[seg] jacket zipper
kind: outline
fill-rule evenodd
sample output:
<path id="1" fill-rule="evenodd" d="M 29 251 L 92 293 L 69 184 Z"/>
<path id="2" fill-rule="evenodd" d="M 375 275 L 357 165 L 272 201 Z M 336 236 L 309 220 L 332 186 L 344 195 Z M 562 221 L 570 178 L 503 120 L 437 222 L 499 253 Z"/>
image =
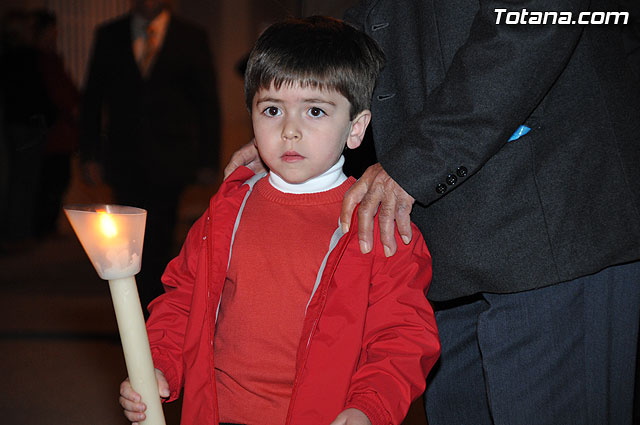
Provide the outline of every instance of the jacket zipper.
<path id="1" fill-rule="evenodd" d="M 219 413 L 217 395 L 217 390 L 215 385 L 214 342 L 215 335 L 213 334 L 217 321 L 218 312 L 221 301 L 221 297 L 215 307 L 215 314 L 206 314 L 209 318 L 209 329 L 211 377 L 212 393 L 214 395 L 215 409 L 215 423 L 219 425 Z M 229 248 L 227 263 L 227 270 L 231 258 L 232 248 L 240 217 L 250 193 L 251 193 L 255 182 L 266 175 L 266 173 L 255 175 L 241 186 L 247 185 L 250 187 L 243 196 L 243 200 L 238 210 L 232 231 L 232 236 Z M 214 250 L 213 239 L 210 235 L 214 233 L 210 228 L 213 224 L 209 221 L 214 211 L 213 199 L 209 206 L 209 213 L 207 217 L 205 236 L 207 244 L 206 261 L 208 263 Z M 211 282 L 210 278 L 212 264 L 207 264 L 206 270 L 207 294 L 207 301 L 208 309 L 214 307 L 211 301 Z M 210 320 L 213 316 L 214 320 Z"/>
<path id="2" fill-rule="evenodd" d="M 326 275 L 327 271 L 324 272 L 316 296 L 321 296 L 322 304 L 318 308 L 318 312 L 315 317 L 311 329 L 310 329 L 301 363 L 300 365 L 296 365 L 296 373 L 286 420 L 284 425 L 290 425 L 291 417 L 299 384 L 301 371 L 303 370 L 309 352 L 309 348 L 313 334 L 314 334 L 318 323 L 324 309 L 327 297 L 328 287 L 335 273 L 340 260 L 342 257 L 348 245 L 348 243 L 352 235 L 351 231 L 341 237 L 342 246 L 336 246 L 339 250 L 335 261 L 328 276 Z M 326 263 L 329 263 L 330 255 Z"/>

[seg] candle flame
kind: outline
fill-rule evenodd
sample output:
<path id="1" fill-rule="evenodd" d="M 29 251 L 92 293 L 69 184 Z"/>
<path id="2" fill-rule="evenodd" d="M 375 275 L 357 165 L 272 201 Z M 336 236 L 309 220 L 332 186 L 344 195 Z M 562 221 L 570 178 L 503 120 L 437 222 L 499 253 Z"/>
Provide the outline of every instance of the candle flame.
<path id="1" fill-rule="evenodd" d="M 118 232 L 116 224 L 111 215 L 105 212 L 99 212 L 100 229 L 104 236 L 108 238 L 112 238 L 117 236 Z"/>

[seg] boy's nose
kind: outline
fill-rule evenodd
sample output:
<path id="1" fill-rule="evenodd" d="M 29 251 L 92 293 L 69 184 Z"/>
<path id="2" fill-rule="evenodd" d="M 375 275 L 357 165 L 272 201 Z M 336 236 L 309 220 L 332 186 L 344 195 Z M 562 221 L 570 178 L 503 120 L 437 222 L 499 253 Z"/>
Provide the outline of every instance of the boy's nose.
<path id="1" fill-rule="evenodd" d="M 301 133 L 299 127 L 295 121 L 290 119 L 285 122 L 282 132 L 282 136 L 284 140 L 291 141 L 298 141 L 301 137 Z"/>

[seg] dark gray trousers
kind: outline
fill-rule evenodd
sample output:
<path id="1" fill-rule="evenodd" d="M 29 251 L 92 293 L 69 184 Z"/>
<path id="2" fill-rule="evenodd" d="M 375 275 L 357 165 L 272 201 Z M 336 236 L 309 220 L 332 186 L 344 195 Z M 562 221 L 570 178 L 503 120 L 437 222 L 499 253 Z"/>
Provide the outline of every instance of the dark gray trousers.
<path id="1" fill-rule="evenodd" d="M 607 268 L 596 274 L 540 289 L 511 294 L 484 294 L 453 306 L 436 306 L 436 315 L 442 346 L 442 356 L 429 377 L 425 399 L 428 425 L 528 425 L 557 424 L 632 425 L 632 417 L 640 308 L 640 262 Z"/>

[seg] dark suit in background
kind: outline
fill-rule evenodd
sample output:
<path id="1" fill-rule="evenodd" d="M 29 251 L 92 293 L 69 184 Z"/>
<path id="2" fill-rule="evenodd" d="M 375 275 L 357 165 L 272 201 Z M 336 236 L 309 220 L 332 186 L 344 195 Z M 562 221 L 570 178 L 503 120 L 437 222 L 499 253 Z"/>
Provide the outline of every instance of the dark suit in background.
<path id="1" fill-rule="evenodd" d="M 433 257 L 433 279 L 428 297 L 435 302 L 443 352 L 426 392 L 427 416 L 430 424 L 630 424 L 640 303 L 640 180 L 636 177 L 640 156 L 640 93 L 637 79 L 627 65 L 621 35 L 622 25 L 497 25 L 495 9 L 542 11 L 600 11 L 621 10 L 610 1 L 535 1 L 509 2 L 463 0 L 407 1 L 368 0 L 346 14 L 378 42 L 387 56 L 387 64 L 378 80 L 372 106 L 373 136 L 379 161 L 392 178 L 417 200 L 411 215 L 422 232 Z M 506 142 L 521 123 L 532 130 L 514 142 Z"/>
<path id="2" fill-rule="evenodd" d="M 163 291 L 159 278 L 172 254 L 173 240 L 179 197 L 185 186 L 193 181 L 199 169 L 218 169 L 220 118 L 212 59 L 206 33 L 200 29 L 174 15 L 170 17 L 163 43 L 155 55 L 152 66 L 145 77 L 141 72 L 133 54 L 131 14 L 101 26 L 96 33 L 81 113 L 80 149 L 84 162 L 96 160 L 102 165 L 106 181 L 112 188 L 117 203 L 145 208 L 148 212 L 142 271 L 138 279 L 142 301 L 144 306 Z"/>

